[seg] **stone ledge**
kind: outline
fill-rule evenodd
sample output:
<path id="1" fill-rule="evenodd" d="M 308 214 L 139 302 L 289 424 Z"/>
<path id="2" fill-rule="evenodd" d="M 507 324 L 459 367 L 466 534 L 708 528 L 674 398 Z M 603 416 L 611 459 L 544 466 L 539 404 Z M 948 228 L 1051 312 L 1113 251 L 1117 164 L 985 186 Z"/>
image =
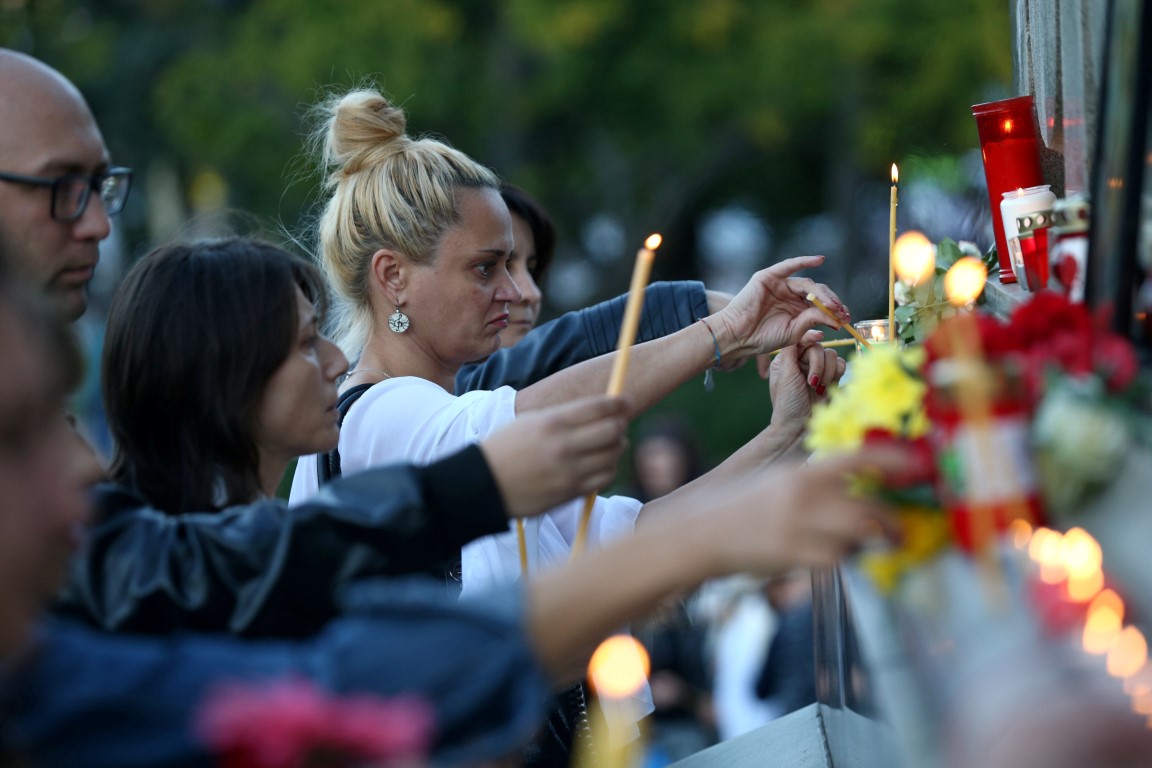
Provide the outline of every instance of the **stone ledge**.
<path id="1" fill-rule="evenodd" d="M 987 310 L 1000 317 L 1004 318 L 1008 316 L 1016 306 L 1024 302 L 1031 294 L 1023 290 L 1018 283 L 1003 284 L 996 278 L 992 278 L 987 282 L 984 292 L 986 302 L 984 306 Z"/>

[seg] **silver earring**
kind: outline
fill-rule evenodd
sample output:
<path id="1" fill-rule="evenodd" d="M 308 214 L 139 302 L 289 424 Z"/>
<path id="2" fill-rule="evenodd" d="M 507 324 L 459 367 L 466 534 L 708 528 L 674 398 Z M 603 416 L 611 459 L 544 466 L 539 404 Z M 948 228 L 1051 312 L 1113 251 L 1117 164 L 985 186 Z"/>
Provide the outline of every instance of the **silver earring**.
<path id="1" fill-rule="evenodd" d="M 409 328 L 410 322 L 408 316 L 401 311 L 398 305 L 394 312 L 388 317 L 388 327 L 395 333 L 403 333 Z"/>

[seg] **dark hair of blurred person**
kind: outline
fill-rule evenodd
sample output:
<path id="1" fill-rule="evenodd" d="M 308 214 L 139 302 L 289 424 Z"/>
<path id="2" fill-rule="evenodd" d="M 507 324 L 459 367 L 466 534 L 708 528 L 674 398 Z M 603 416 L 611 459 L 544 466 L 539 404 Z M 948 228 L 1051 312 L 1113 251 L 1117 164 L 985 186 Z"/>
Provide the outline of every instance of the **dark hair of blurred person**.
<path id="1" fill-rule="evenodd" d="M 632 452 L 632 492 L 635 497 L 646 501 L 664 496 L 704 474 L 704 466 L 689 426 L 678 419 L 670 417 L 659 417 L 645 423 L 639 427 Z"/>

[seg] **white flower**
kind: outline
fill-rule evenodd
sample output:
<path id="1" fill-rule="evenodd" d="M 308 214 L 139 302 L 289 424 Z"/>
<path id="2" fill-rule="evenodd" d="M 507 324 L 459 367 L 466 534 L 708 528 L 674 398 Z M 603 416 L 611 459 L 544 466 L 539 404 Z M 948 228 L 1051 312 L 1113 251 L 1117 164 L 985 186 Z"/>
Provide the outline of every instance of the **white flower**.
<path id="1" fill-rule="evenodd" d="M 1033 438 L 1037 451 L 1037 469 L 1046 500 L 1057 511 L 1073 511 L 1093 493 L 1111 482 L 1118 472 L 1132 441 L 1131 430 L 1123 415 L 1106 404 L 1103 383 L 1094 377 L 1075 381 L 1063 379 L 1049 390 L 1042 401 L 1033 423 Z"/>
<path id="2" fill-rule="evenodd" d="M 897 280 L 895 284 L 894 294 L 895 304 L 902 306 L 912 303 L 914 299 L 912 287 L 902 280 Z"/>
<path id="3" fill-rule="evenodd" d="M 971 256 L 981 260 L 982 256 L 979 248 L 975 243 L 968 241 L 958 241 L 957 244 L 959 251 L 965 256 Z"/>

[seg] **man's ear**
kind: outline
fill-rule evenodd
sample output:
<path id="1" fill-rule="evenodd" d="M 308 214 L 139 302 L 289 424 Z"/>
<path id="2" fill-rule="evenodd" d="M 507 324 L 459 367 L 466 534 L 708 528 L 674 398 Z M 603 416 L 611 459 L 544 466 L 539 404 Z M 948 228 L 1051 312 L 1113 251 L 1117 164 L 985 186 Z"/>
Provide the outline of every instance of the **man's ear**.
<path id="1" fill-rule="evenodd" d="M 371 261 L 371 278 L 393 306 L 399 306 L 403 304 L 403 295 L 406 284 L 407 273 L 410 267 L 408 261 L 399 252 L 389 249 L 379 249 L 373 255 Z"/>

